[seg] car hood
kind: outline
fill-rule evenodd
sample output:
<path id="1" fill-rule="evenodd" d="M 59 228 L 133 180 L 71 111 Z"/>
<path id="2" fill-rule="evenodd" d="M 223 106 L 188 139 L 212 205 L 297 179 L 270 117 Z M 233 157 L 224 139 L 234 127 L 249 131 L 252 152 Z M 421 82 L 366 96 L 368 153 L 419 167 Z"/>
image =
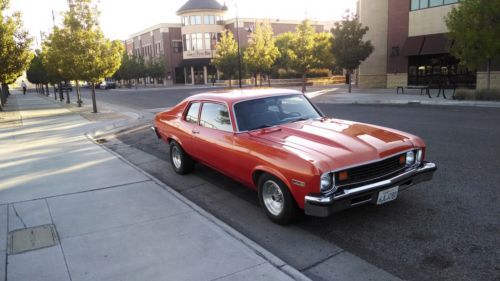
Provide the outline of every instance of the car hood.
<path id="1" fill-rule="evenodd" d="M 276 143 L 286 147 L 290 147 L 309 154 L 309 157 L 313 159 L 317 156 L 327 160 L 330 169 L 337 169 L 379 159 L 413 148 L 415 136 L 395 130 L 373 125 L 336 119 L 325 119 L 318 120 L 310 120 L 285 124 L 274 127 L 252 132 L 252 136 Z"/>

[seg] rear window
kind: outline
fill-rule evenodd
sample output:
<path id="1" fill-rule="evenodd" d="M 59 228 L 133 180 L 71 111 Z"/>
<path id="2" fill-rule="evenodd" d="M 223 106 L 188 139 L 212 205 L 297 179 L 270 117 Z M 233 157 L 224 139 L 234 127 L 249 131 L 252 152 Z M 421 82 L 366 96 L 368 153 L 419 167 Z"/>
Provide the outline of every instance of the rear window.
<path id="1" fill-rule="evenodd" d="M 199 102 L 195 102 L 190 104 L 188 111 L 186 115 L 185 120 L 190 123 L 197 124 L 198 122 L 198 116 L 200 105 L 200 103 Z"/>

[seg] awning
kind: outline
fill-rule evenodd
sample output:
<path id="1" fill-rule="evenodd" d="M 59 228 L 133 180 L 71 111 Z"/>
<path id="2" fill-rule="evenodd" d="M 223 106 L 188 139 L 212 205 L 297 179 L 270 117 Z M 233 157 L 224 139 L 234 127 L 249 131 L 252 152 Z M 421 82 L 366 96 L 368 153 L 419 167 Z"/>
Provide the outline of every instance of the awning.
<path id="1" fill-rule="evenodd" d="M 403 46 L 401 54 L 404 56 L 412 56 L 419 55 L 425 38 L 425 36 L 418 36 L 414 37 L 408 37 L 405 42 Z"/>
<path id="2" fill-rule="evenodd" d="M 200 66 L 207 66 L 210 64 L 211 60 L 210 58 L 199 58 L 195 59 L 185 59 L 177 66 L 179 67 L 183 67 Z"/>
<path id="3" fill-rule="evenodd" d="M 449 53 L 452 44 L 452 40 L 447 37 L 446 34 L 441 33 L 443 34 L 438 34 L 426 35 L 425 38 L 424 44 L 420 53 L 420 55 L 440 54 Z"/>

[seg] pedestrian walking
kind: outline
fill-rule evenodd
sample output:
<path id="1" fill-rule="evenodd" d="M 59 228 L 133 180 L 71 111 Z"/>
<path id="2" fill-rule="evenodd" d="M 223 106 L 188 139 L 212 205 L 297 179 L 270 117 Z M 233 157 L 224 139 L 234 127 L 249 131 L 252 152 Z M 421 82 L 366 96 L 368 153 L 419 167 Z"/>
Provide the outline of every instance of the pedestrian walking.
<path id="1" fill-rule="evenodd" d="M 23 91 L 23 95 L 25 95 L 26 94 L 27 86 L 24 80 L 23 80 L 21 84 Z"/>

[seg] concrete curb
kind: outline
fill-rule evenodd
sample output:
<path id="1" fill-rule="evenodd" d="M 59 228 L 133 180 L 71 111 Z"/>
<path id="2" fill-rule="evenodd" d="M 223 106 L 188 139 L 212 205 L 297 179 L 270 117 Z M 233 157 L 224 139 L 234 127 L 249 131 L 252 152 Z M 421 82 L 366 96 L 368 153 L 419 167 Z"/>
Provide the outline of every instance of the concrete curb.
<path id="1" fill-rule="evenodd" d="M 395 100 L 391 101 L 383 100 L 373 100 L 371 101 L 318 101 L 318 103 L 329 104 L 342 104 L 365 105 L 415 105 L 438 106 L 443 106 L 450 107 L 448 106 L 463 107 L 471 107 L 492 108 L 500 108 L 500 104 L 492 104 L 470 103 L 444 103 L 438 102 L 414 101 L 401 101 Z"/>
<path id="2" fill-rule="evenodd" d="M 158 185 L 177 198 L 201 215 L 213 223 L 225 232 L 249 248 L 279 270 L 283 272 L 295 280 L 300 281 L 310 281 L 311 279 L 276 256 L 236 230 L 198 206 L 194 203 L 152 175 L 148 173 L 126 159 L 122 156 L 103 145 L 98 145 L 102 148 L 112 154 L 125 163 L 129 165 L 153 181 Z M 84 134 L 93 142 L 98 144 L 89 134 Z"/>
<path id="3" fill-rule="evenodd" d="M 462 101 L 446 99 L 446 100 L 433 97 L 433 99 L 417 99 L 413 100 L 405 99 L 376 99 L 377 93 L 350 93 L 352 97 L 340 96 L 338 95 L 347 95 L 347 92 L 331 92 L 338 89 L 337 88 L 333 88 L 331 89 L 327 89 L 306 93 L 307 96 L 318 103 L 331 104 L 351 104 L 374 105 L 419 105 L 442 106 L 471 107 L 496 108 L 500 108 L 500 102 L 492 101 Z M 355 100 L 357 94 L 361 94 L 366 96 L 366 94 L 374 95 L 375 99 L 368 99 L 362 98 L 358 100 Z M 340 100 L 335 100 L 337 98 Z"/>

